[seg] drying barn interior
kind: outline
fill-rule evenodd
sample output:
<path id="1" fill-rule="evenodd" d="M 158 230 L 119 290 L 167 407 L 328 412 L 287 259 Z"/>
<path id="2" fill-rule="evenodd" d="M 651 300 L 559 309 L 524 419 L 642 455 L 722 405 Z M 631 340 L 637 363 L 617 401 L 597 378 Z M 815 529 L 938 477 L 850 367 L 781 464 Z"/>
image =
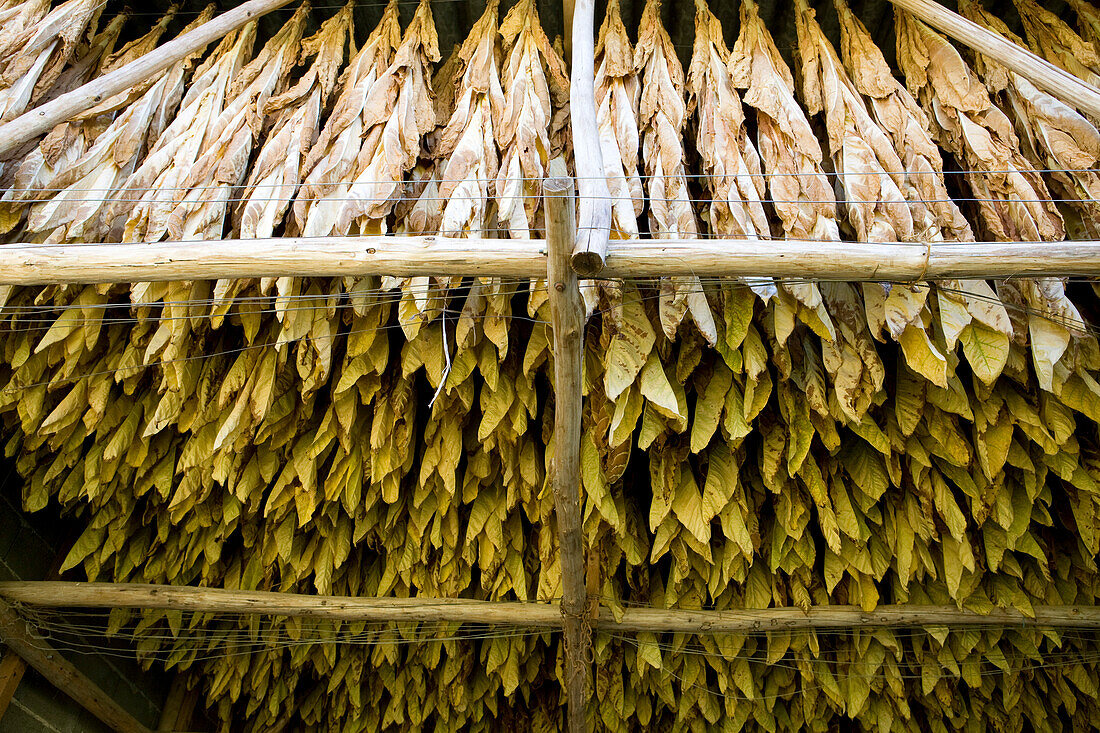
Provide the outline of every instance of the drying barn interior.
<path id="1" fill-rule="evenodd" d="M 0 731 L 819 731 L 1090 730 L 1100 718 L 1100 341 L 1100 7 L 1087 0 L 710 0 L 296 0 L 202 1 L 0 0 Z"/>

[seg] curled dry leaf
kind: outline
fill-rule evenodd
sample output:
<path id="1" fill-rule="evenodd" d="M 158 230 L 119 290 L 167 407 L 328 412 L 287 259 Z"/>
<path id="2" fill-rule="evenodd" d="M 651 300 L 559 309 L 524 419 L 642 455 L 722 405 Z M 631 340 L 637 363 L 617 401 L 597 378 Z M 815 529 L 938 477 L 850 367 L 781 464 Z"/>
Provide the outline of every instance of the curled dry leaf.
<path id="1" fill-rule="evenodd" d="M 402 40 L 396 0 L 389 1 L 378 24 L 342 74 L 340 94 L 316 144 L 309 151 L 304 164 L 303 182 L 294 204 L 294 229 L 304 236 L 324 236 L 333 232 L 340 210 L 344 205 L 360 151 L 364 149 L 373 150 L 383 129 L 379 121 L 383 119 L 387 110 L 368 106 L 372 91 L 393 61 L 395 51 Z"/>
<path id="2" fill-rule="evenodd" d="M 1100 9 L 1088 0 L 1068 0 L 1068 5 L 1078 14 L 1078 21 L 1079 35 L 1091 44 L 1095 52 L 1100 56 Z"/>
<path id="3" fill-rule="evenodd" d="M 832 241 L 840 240 L 836 216 L 835 195 L 822 169 L 822 150 L 805 114 L 794 98 L 794 81 L 759 13 L 755 0 L 743 0 L 740 11 L 742 28 L 727 63 L 734 85 L 745 90 L 744 103 L 756 110 L 757 146 L 761 156 L 771 202 L 787 238 Z M 774 299 L 772 307 L 795 314 L 825 339 L 835 338 L 836 333 L 817 286 L 811 283 L 784 283 L 780 298 Z M 795 319 L 785 315 L 780 319 L 784 326 L 776 332 L 781 344 L 789 335 Z"/>
<path id="4" fill-rule="evenodd" d="M 69 0 L 51 9 L 48 0 L 32 0 L 18 5 L 18 9 L 4 25 L 4 39 L 0 41 L 0 122 L 11 120 L 38 103 L 54 84 L 76 52 L 85 33 L 95 26 L 103 6 L 98 0 Z"/>
<path id="5" fill-rule="evenodd" d="M 82 116 L 81 121 L 75 120 L 59 124 L 25 155 L 17 165 L 13 163 L 14 172 L 13 179 L 0 198 L 0 231 L 8 231 L 18 225 L 28 203 L 48 199 L 53 192 L 50 183 L 55 176 L 71 167 L 92 144 L 109 122 L 109 118 L 91 120 Z M 129 16 L 127 12 L 116 14 L 100 32 L 94 33 L 96 22 L 94 18 L 89 24 L 87 39 L 74 51 L 72 61 L 58 76 L 49 91 L 40 101 L 47 101 L 54 96 L 65 93 L 112 69 L 115 55 L 112 51 Z M 147 48 L 153 46 L 165 26 L 159 24 L 139 42 Z"/>
<path id="6" fill-rule="evenodd" d="M 141 85 L 145 91 L 126 102 L 130 95 L 125 92 L 109 102 L 119 105 L 117 114 L 88 150 L 76 161 L 50 179 L 46 187 L 57 190 L 50 200 L 33 204 L 28 215 L 27 231 L 37 238 L 52 242 L 102 241 L 107 238 L 110 224 L 107 214 L 123 183 L 133 172 L 149 146 L 155 143 L 171 121 L 180 103 L 186 78 L 201 52 L 196 52 Z M 183 32 L 190 30 L 213 17 L 214 9 L 209 5 Z M 113 109 L 106 109 L 88 119 L 95 120 L 112 114 Z M 164 29 L 158 25 L 151 33 L 160 34 Z M 144 45 L 140 42 L 130 49 L 136 51 Z"/>
<path id="7" fill-rule="evenodd" d="M 1100 51 L 1075 32 L 1069 24 L 1054 12 L 1042 6 L 1034 0 L 1013 0 L 1022 21 L 1030 48 L 1034 53 L 1094 86 L 1100 86 Z"/>
<path id="8" fill-rule="evenodd" d="M 453 110 L 446 126 L 440 134 L 436 154 L 445 163 L 440 192 L 445 201 L 441 232 L 446 236 L 483 233 L 492 228 L 488 210 L 492 189 L 499 167 L 495 128 L 502 123 L 505 102 L 500 80 L 500 43 L 498 22 L 499 2 L 490 0 L 484 13 L 476 23 L 459 51 L 460 76 Z"/>
<path id="9" fill-rule="evenodd" d="M 352 182 L 334 223 L 333 231 L 341 234 L 352 231 L 354 221 L 360 234 L 385 233 L 387 229 L 386 218 L 400 195 L 405 174 L 414 167 L 421 151 L 423 137 L 435 127 L 434 104 L 431 86 L 431 64 L 439 59 L 438 43 L 429 1 L 422 0 L 396 51 L 394 60 L 371 87 L 365 102 L 363 124 L 364 143 L 351 170 Z"/>
<path id="10" fill-rule="evenodd" d="M 249 24 L 225 37 L 214 51 L 196 69 L 175 118 L 155 142 L 146 157 L 120 188 L 108 213 L 113 236 L 119 236 L 125 241 L 159 241 L 167 234 L 169 217 L 184 198 L 186 190 L 184 183 L 205 148 L 220 131 L 213 126 L 230 104 L 228 96 L 232 81 L 239 76 L 250 54 L 255 37 L 255 24 Z"/>
<path id="11" fill-rule="evenodd" d="M 1070 208 L 1077 210 L 1088 236 L 1096 239 L 1100 234 L 1100 149 L 1100 132 L 1092 122 L 1073 108 L 1034 86 L 1030 81 L 980 54 L 974 62 L 990 93 L 1004 100 L 1002 107 L 1013 120 L 1019 138 L 1021 150 L 1037 169 L 1049 171 L 1047 177 Z M 1006 24 L 975 1 L 960 4 L 960 11 L 969 19 L 1019 45 L 1025 46 L 1024 40 L 1012 33 Z"/>
<path id="12" fill-rule="evenodd" d="M 637 219 L 641 216 L 644 205 L 644 195 L 639 170 L 640 137 L 638 119 L 641 88 L 639 77 L 634 65 L 632 45 L 621 15 L 619 0 L 611 0 L 608 4 L 606 16 L 601 26 L 596 47 L 594 88 L 602 156 L 609 189 L 613 198 L 611 233 L 612 238 L 627 239 L 637 237 L 639 233 Z"/>
<path id="13" fill-rule="evenodd" d="M 880 129 L 887 134 L 901 162 L 901 188 L 909 204 L 917 241 L 974 241 L 971 227 L 946 189 L 941 153 L 931 137 L 928 118 L 912 95 L 893 77 L 882 54 L 863 25 L 842 0 L 838 0 L 842 58 L 852 84 L 868 103 L 871 114 Z M 1008 338 L 1012 332 L 1007 313 L 986 281 L 961 281 L 947 280 L 937 284 L 938 314 L 944 349 L 953 353 L 961 339 L 969 345 L 979 334 L 988 346 L 975 370 L 986 383 L 992 383 L 1003 368 L 1008 355 Z M 890 326 L 895 333 L 898 324 L 905 325 L 907 309 L 889 307 L 888 302 L 901 296 L 906 299 L 916 289 L 927 290 L 927 286 L 907 286 L 895 285 L 885 299 L 879 298 L 883 310 L 871 322 Z M 935 380 L 942 381 L 943 370 L 938 359 L 927 363 L 934 368 Z M 929 352 L 939 348 L 929 344 Z"/>
<path id="14" fill-rule="evenodd" d="M 239 204 L 240 216 L 239 232 L 242 238 L 260 238 L 271 237 L 287 212 L 300 184 L 306 157 L 317 142 L 322 111 L 327 107 L 335 90 L 339 71 L 353 42 L 352 35 L 353 7 L 350 3 L 323 23 L 317 33 L 303 40 L 298 62 L 303 65 L 312 58 L 305 73 L 290 89 L 267 100 L 262 111 L 273 120 L 265 134 L 265 141 L 252 166 Z"/>
<path id="15" fill-rule="evenodd" d="M 695 27 L 696 34 L 688 76 L 688 114 L 694 111 L 697 117 L 695 144 L 702 162 L 704 186 L 710 202 L 703 216 L 715 236 L 751 239 L 771 238 L 770 227 L 763 203 L 767 191 L 760 156 L 750 138 L 739 93 L 733 86 L 727 66 L 731 54 L 723 38 L 721 25 L 703 0 L 696 0 Z M 751 279 L 748 284 L 766 303 L 777 293 L 772 280 Z"/>
<path id="16" fill-rule="evenodd" d="M 639 28 L 639 40 L 634 52 L 634 66 L 641 78 L 641 95 L 639 108 L 643 161 L 648 193 L 650 230 L 654 238 L 695 238 L 698 234 L 698 227 L 687 183 L 684 159 L 683 138 L 687 112 L 684 96 L 684 73 L 671 40 L 660 19 L 660 0 L 647 0 Z M 667 338 L 673 339 L 684 317 L 689 313 L 696 326 L 710 344 L 716 344 L 717 332 L 714 319 L 699 277 L 662 278 L 659 306 L 661 327 Z"/>

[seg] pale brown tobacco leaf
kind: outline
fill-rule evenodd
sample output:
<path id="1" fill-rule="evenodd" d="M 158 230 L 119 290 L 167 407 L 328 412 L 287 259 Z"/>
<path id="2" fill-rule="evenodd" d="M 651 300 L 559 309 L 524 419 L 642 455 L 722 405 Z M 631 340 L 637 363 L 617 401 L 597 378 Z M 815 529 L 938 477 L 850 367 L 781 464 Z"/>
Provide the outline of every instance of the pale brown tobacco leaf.
<path id="1" fill-rule="evenodd" d="M 891 74 L 881 52 L 873 43 L 869 33 L 844 2 L 838 1 L 836 5 L 840 20 L 841 50 L 845 68 L 854 86 L 866 99 L 875 122 L 889 137 L 902 162 L 902 189 L 910 206 L 917 241 L 974 241 L 974 236 L 969 224 L 948 193 L 944 182 L 942 157 L 928 130 L 929 120 L 914 98 Z M 985 281 L 949 281 L 940 281 L 936 288 L 940 324 L 946 349 L 954 352 L 960 336 L 969 329 L 986 328 L 998 333 L 988 337 L 1003 345 L 1012 331 L 1005 308 Z M 903 294 L 907 299 L 912 286 L 896 286 L 891 289 L 890 300 Z M 887 299 L 878 299 L 884 309 L 876 320 L 885 327 Z M 997 376 L 999 368 L 984 370 L 983 376 Z"/>
<path id="2" fill-rule="evenodd" d="M 120 236 L 123 241 L 159 241 L 167 232 L 169 215 L 184 198 L 184 182 L 207 144 L 218 132 L 213 126 L 228 104 L 226 97 L 232 80 L 239 74 L 250 54 L 255 36 L 255 24 L 250 24 L 224 38 L 213 53 L 205 59 L 194 74 L 175 118 L 156 141 L 143 161 L 121 187 L 108 214 L 113 236 Z"/>
<path id="3" fill-rule="evenodd" d="M 684 75 L 673 44 L 661 22 L 659 0 L 648 0 L 643 12 L 633 65 L 641 77 L 639 120 L 641 129 L 643 161 L 648 191 L 650 230 L 654 238 L 694 238 L 698 236 L 698 227 L 688 191 L 684 161 L 683 132 L 686 121 L 686 106 L 684 98 Z M 689 313 L 700 332 L 713 345 L 718 337 L 713 316 L 698 276 L 663 278 L 661 284 L 660 315 L 661 326 L 667 338 L 673 339 L 684 317 Z"/>
<path id="4" fill-rule="evenodd" d="M 325 22 L 316 34 L 303 40 L 299 60 L 303 64 L 312 59 L 306 72 L 289 90 L 268 99 L 264 106 L 264 113 L 275 120 L 265 134 L 265 142 L 252 165 L 238 207 L 240 214 L 239 233 L 242 238 L 271 237 L 287 211 L 300 185 L 306 156 L 317 142 L 322 111 L 326 108 L 335 89 L 338 71 L 352 42 L 353 6 L 349 4 Z"/>
<path id="5" fill-rule="evenodd" d="M 129 92 L 109 101 L 112 107 L 119 105 L 119 113 L 96 138 L 94 144 L 77 160 L 55 174 L 45 186 L 56 191 L 49 201 L 34 203 L 28 216 L 27 231 L 36 238 L 43 237 L 52 242 L 101 241 L 108 235 L 109 221 L 106 215 L 119 187 L 134 170 L 149 145 L 153 144 L 169 123 L 180 102 L 185 78 L 200 53 L 187 57 L 142 85 L 144 91 L 128 102 Z M 209 6 L 182 32 L 186 32 L 213 17 L 213 7 Z M 159 23 L 149 34 L 159 36 L 164 30 Z M 142 48 L 148 40 L 138 39 L 131 48 Z M 111 111 L 105 110 L 100 113 L 106 116 Z"/>
<path id="6" fill-rule="evenodd" d="M 331 233 L 335 227 L 339 211 L 343 207 L 360 151 L 366 147 L 376 145 L 382 130 L 377 120 L 387 110 L 367 107 L 371 93 L 394 59 L 394 53 L 402 41 L 396 0 L 389 1 L 377 26 L 343 72 L 340 95 L 314 146 L 308 151 L 303 168 L 303 182 L 293 208 L 293 229 L 305 236 L 323 236 Z M 373 128 L 372 137 L 366 138 L 367 132 Z"/>
<path id="7" fill-rule="evenodd" d="M 290 70 L 296 63 L 304 25 L 309 12 L 309 3 L 303 3 L 292 17 L 249 63 L 232 79 L 226 94 L 227 104 L 220 114 L 207 119 L 210 128 L 193 164 L 178 183 L 185 190 L 176 192 L 181 196 L 167 220 L 167 235 L 174 240 L 218 238 L 225 226 L 229 211 L 229 199 L 234 188 L 244 183 L 253 146 L 262 131 L 265 117 L 264 108 L 269 97 L 280 93 L 288 86 Z"/>
<path id="8" fill-rule="evenodd" d="M 539 230 L 542 219 L 540 215 L 541 185 L 551 153 L 549 135 L 553 112 L 567 103 L 569 85 L 563 62 L 541 28 L 534 0 L 521 0 L 509 10 L 500 27 L 505 57 L 500 76 L 506 96 L 500 123 L 495 130 L 501 160 L 496 182 L 497 221 L 515 239 L 526 239 Z"/>
<path id="9" fill-rule="evenodd" d="M 49 91 L 77 50 L 81 39 L 95 24 L 102 9 L 102 3 L 95 0 L 70 0 L 50 10 L 48 2 L 31 2 L 20 8 L 20 13 L 12 19 L 11 34 L 7 25 L 4 26 L 4 38 L 0 43 L 0 121 L 11 120 L 38 103 L 44 94 Z"/>
<path id="10" fill-rule="evenodd" d="M 1071 107 L 1033 85 L 1030 81 L 983 56 L 977 56 L 976 66 L 992 95 L 1002 94 L 1005 102 L 1002 106 L 1014 121 L 1022 152 L 1036 168 L 1050 171 L 1047 175 L 1053 186 L 1070 207 L 1078 210 L 1088 236 L 1095 238 L 1100 235 L 1100 134 L 1092 122 Z M 967 2 L 960 5 L 960 11 L 969 19 L 1021 46 L 1025 45 L 1023 40 L 1011 32 L 1007 25 L 976 2 Z"/>
<path id="11" fill-rule="evenodd" d="M 695 143 L 702 161 L 705 187 L 711 202 L 703 215 L 713 234 L 723 237 L 754 239 L 770 239 L 770 226 L 763 206 L 766 190 L 760 156 L 750 138 L 739 94 L 732 84 L 727 66 L 730 54 L 723 38 L 721 25 L 703 0 L 696 0 L 695 28 L 696 35 L 687 82 L 689 93 L 687 103 L 688 114 L 694 111 L 697 117 Z M 771 280 L 752 279 L 749 286 L 766 302 L 777 293 Z"/>
<path id="12" fill-rule="evenodd" d="M 1100 56 L 1100 9 L 1088 0 L 1067 0 L 1068 4 L 1078 15 L 1078 21 L 1079 35 L 1085 40 L 1091 44 L 1095 52 Z"/>
<path id="13" fill-rule="evenodd" d="M 0 199 L 0 228 L 7 229 L 16 226 L 26 210 L 26 202 L 49 198 L 52 181 L 59 175 L 66 173 L 87 150 L 110 122 L 109 117 L 95 120 L 82 119 L 60 123 L 34 148 L 27 153 L 15 168 L 12 182 Z M 119 13 L 103 29 L 93 35 L 94 23 L 89 29 L 89 38 L 76 49 L 72 62 L 58 76 L 44 101 L 77 88 L 94 77 L 110 70 L 112 65 L 112 51 L 128 18 L 128 13 Z M 146 46 L 152 45 L 163 30 L 164 25 L 158 25 L 143 39 Z"/>
<path id="14" fill-rule="evenodd" d="M 497 0 L 490 0 L 485 11 L 463 44 L 459 56 L 462 71 L 456 101 L 448 123 L 440 135 L 437 156 L 446 161 L 440 191 L 445 200 L 441 233 L 447 236 L 484 233 L 495 219 L 487 209 L 491 200 L 492 185 L 499 168 L 495 128 L 502 123 L 505 102 L 500 80 L 500 42 L 498 24 L 499 6 Z"/>
<path id="15" fill-rule="evenodd" d="M 1064 238 L 1063 222 L 1040 175 L 1021 152 L 1019 140 L 1005 114 L 991 103 L 988 93 L 955 50 L 941 36 L 905 12 L 897 12 L 898 59 L 906 73 L 907 81 L 929 110 L 942 145 L 964 162 L 970 172 L 966 177 L 979 201 L 980 221 L 994 240 L 1051 241 Z M 1081 333 L 1079 313 L 1065 295 L 1063 283 L 1056 278 L 1024 281 L 1008 291 L 999 284 L 998 293 L 1015 292 L 1023 302 L 1031 340 L 1031 355 L 1040 387 L 1048 392 L 1058 390 L 1055 365 L 1067 354 L 1072 332 Z M 1011 78 L 993 67 L 992 80 L 1010 85 Z M 964 85 L 967 90 L 965 106 L 953 92 Z M 1018 339 L 1026 337 L 1017 327 L 1013 335 Z"/>
<path id="16" fill-rule="evenodd" d="M 422 0 L 396 51 L 393 64 L 381 74 L 368 93 L 364 109 L 373 112 L 370 118 L 364 117 L 364 142 L 351 171 L 352 183 L 348 188 L 334 224 L 334 231 L 341 234 L 350 232 L 354 221 L 360 233 L 386 233 L 386 218 L 398 197 L 405 174 L 414 167 L 421 149 L 423 137 L 435 127 L 434 104 L 430 83 L 431 64 L 439 59 L 438 42 L 429 2 Z"/>
<path id="17" fill-rule="evenodd" d="M 898 60 L 910 89 L 920 101 L 929 117 L 936 140 L 962 162 L 979 210 L 981 224 L 992 240 L 1050 241 L 1064 237 L 1063 223 L 1040 176 L 1020 152 L 1018 140 L 1007 117 L 991 103 L 984 86 L 946 39 L 907 13 L 900 11 L 895 15 L 898 40 Z"/>
<path id="18" fill-rule="evenodd" d="M 734 85 L 745 90 L 744 103 L 756 110 L 757 146 L 763 162 L 771 201 L 787 238 L 838 242 L 840 238 L 836 217 L 835 194 L 822 169 L 822 150 L 805 114 L 794 98 L 794 81 L 759 13 L 754 0 L 744 0 L 741 5 L 741 30 L 731 54 L 728 66 Z M 835 338 L 835 331 L 828 313 L 822 305 L 820 292 L 814 283 L 784 283 L 780 286 L 795 299 L 793 305 L 788 298 L 775 302 L 775 308 L 791 309 L 823 338 Z M 784 342 L 791 331 L 776 329 L 780 343 Z M 784 318 L 784 322 L 793 326 L 793 320 Z"/>
<path id="19" fill-rule="evenodd" d="M 1033 0 L 1013 0 L 1022 21 L 1030 48 L 1034 53 L 1094 86 L 1100 86 L 1100 52 L 1080 36 L 1057 14 L 1043 7 Z"/>
<path id="20" fill-rule="evenodd" d="M 615 239 L 631 239 L 639 236 L 638 219 L 643 211 L 645 198 L 640 174 L 639 157 L 641 143 L 638 119 L 641 88 L 639 75 L 634 67 L 633 48 L 621 14 L 619 0 L 610 0 L 599 34 L 596 46 L 594 87 L 597 121 L 603 167 L 612 201 L 610 238 Z M 588 317 L 597 309 L 601 293 L 607 299 L 606 317 L 614 319 L 618 316 L 622 289 L 613 281 L 603 280 L 587 284 L 581 291 Z"/>

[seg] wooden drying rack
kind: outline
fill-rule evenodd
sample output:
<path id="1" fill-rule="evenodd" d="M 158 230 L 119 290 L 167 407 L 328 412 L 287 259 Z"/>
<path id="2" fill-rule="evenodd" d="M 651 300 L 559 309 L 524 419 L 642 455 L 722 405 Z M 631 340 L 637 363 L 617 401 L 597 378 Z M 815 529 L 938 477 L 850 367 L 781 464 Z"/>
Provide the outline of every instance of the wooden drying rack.
<path id="1" fill-rule="evenodd" d="M 402 275 L 547 277 L 555 342 L 555 458 L 551 469 L 563 572 L 561 605 L 445 599 L 340 598 L 171 586 L 47 582 L 0 583 L 0 637 L 32 666 L 112 728 L 127 733 L 148 731 L 40 638 L 10 603 L 55 607 L 148 608 L 382 621 L 439 620 L 564 629 L 569 732 L 585 731 L 587 655 L 591 631 L 721 633 L 803 629 L 943 625 L 1100 627 L 1100 608 L 1036 607 L 1034 619 L 1003 609 L 982 615 L 952 607 L 885 606 L 869 613 L 847 606 L 733 611 L 626 609 L 620 618 L 589 603 L 585 593 L 585 560 L 580 515 L 581 362 L 583 321 L 577 276 L 631 278 L 692 274 L 712 277 L 765 276 L 853 280 L 959 279 L 1051 275 L 1100 275 L 1100 241 L 1037 243 L 933 243 L 919 244 L 703 239 L 609 241 L 611 206 L 599 146 L 594 95 L 594 0 L 562 0 L 571 64 L 570 108 L 578 195 L 575 203 L 572 179 L 544 180 L 547 240 L 452 239 L 439 236 L 288 238 L 139 244 L 11 245 L 0 247 L 0 285 L 19 285 L 296 276 Z M 61 123 L 292 0 L 249 0 L 127 65 L 0 126 L 0 161 Z M 1096 118 L 1100 116 L 1099 90 L 931 0 L 891 0 L 894 4 Z"/>

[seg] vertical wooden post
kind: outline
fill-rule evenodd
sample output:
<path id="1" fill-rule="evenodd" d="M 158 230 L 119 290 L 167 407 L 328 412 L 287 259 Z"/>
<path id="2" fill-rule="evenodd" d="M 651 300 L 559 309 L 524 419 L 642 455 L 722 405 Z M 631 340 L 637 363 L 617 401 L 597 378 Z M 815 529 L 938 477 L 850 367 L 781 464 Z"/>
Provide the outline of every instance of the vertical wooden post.
<path id="1" fill-rule="evenodd" d="M 71 663 L 41 639 L 36 638 L 29 630 L 29 626 L 12 608 L 6 601 L 0 599 L 0 640 L 62 692 L 66 694 L 110 728 L 121 733 L 150 733 L 148 729 L 106 694 Z"/>
<path id="2" fill-rule="evenodd" d="M 3 651 L 0 657 L 0 720 L 2 720 L 26 669 L 26 665 L 21 658 L 13 651 L 9 649 Z"/>
<path id="3" fill-rule="evenodd" d="M 581 486 L 580 457 L 584 312 L 576 274 L 569 264 L 575 235 L 573 182 L 566 178 L 550 178 L 543 182 L 547 238 L 547 281 L 553 333 L 555 412 L 552 481 L 559 539 L 563 595 L 561 603 L 566 660 L 567 730 L 571 733 L 584 733 L 586 726 L 586 662 L 590 632 L 583 621 L 586 608 L 586 581 L 580 504 Z"/>
<path id="4" fill-rule="evenodd" d="M 577 272 L 588 277 L 596 275 L 604 266 L 608 249 L 611 220 L 611 199 L 602 160 L 594 93 L 594 0 L 575 0 L 571 31 L 572 40 L 570 80 L 570 114 L 579 201 L 576 243 L 573 247 L 572 263 Z"/>

